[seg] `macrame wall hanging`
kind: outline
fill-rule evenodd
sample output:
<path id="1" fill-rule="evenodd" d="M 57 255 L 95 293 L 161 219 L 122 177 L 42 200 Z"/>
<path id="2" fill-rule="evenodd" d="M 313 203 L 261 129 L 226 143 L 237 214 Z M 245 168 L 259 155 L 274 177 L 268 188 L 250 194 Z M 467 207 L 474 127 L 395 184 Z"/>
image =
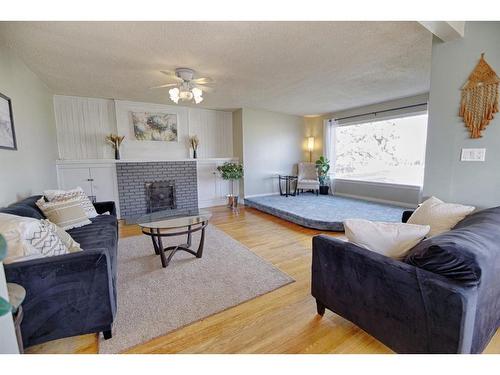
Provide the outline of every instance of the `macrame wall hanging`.
<path id="1" fill-rule="evenodd" d="M 482 132 L 494 117 L 494 113 L 498 113 L 498 108 L 499 94 L 498 89 L 500 80 L 496 73 L 484 59 L 484 53 L 482 53 L 478 63 L 465 84 L 462 88 L 462 95 L 459 116 L 463 118 L 466 126 L 470 132 L 471 138 L 478 138 L 482 137 Z"/>

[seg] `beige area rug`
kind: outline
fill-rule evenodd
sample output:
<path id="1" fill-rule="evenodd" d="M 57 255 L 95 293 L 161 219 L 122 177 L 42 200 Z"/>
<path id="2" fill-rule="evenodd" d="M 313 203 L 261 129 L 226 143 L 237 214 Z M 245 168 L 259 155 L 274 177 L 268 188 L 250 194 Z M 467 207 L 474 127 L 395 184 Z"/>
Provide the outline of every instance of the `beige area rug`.
<path id="1" fill-rule="evenodd" d="M 226 309 L 279 288 L 294 281 L 291 277 L 281 271 L 217 228 L 209 225 L 206 231 L 205 244 L 203 257 L 199 259 L 185 252 L 177 252 L 167 268 L 162 268 L 159 256 L 155 255 L 151 239 L 144 235 L 122 239 L 119 243 L 117 291 L 118 295 L 117 315 L 113 327 L 113 337 L 105 341 L 100 334 L 99 353 L 118 353 Z M 185 243 L 185 237 L 164 238 L 163 246 Z M 193 234 L 193 249 L 197 249 L 200 232 Z"/>

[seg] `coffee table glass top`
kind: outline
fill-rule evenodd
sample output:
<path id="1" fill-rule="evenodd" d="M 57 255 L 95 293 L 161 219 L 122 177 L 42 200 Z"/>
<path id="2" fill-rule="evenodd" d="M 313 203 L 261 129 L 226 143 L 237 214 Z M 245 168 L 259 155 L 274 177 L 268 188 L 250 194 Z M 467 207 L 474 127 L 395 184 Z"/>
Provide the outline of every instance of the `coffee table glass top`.
<path id="1" fill-rule="evenodd" d="M 185 227 L 208 221 L 212 216 L 210 212 L 206 210 L 194 209 L 196 210 L 188 210 L 184 211 L 174 210 L 165 210 L 143 215 L 137 221 L 138 225 L 144 228 L 157 229 L 165 229 Z"/>

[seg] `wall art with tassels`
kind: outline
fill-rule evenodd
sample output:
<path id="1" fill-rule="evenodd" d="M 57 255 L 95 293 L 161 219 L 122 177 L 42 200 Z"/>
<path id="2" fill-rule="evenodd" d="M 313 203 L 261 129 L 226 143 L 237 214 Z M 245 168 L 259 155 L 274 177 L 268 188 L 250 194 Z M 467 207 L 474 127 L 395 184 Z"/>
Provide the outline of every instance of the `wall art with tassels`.
<path id="1" fill-rule="evenodd" d="M 467 128 L 469 129 L 471 138 L 478 138 L 482 137 L 482 132 L 494 117 L 494 113 L 498 113 L 499 101 L 499 87 L 500 79 L 492 68 L 484 59 L 484 53 L 482 53 L 479 61 L 465 84 L 462 88 L 461 104 L 459 114 L 463 119 Z"/>

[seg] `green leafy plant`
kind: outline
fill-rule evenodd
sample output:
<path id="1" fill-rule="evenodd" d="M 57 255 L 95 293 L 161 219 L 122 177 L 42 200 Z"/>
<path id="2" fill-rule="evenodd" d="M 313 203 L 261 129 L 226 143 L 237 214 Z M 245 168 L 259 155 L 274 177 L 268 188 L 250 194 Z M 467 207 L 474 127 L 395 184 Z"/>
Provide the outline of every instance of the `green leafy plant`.
<path id="1" fill-rule="evenodd" d="M 236 163 L 227 162 L 222 165 L 217 167 L 217 169 L 220 173 L 222 178 L 226 180 L 238 180 L 242 178 L 243 176 L 243 167 L 240 163 Z"/>
<path id="2" fill-rule="evenodd" d="M 330 161 L 324 157 L 322 155 L 315 163 L 317 171 L 318 171 L 318 175 L 320 183 L 323 186 L 328 185 L 327 180 L 328 182 L 328 173 L 330 169 Z"/>
<path id="3" fill-rule="evenodd" d="M 227 162 L 222 165 L 217 167 L 217 169 L 220 173 L 221 177 L 225 180 L 231 180 L 231 192 L 230 197 L 234 197 L 234 181 L 241 179 L 243 176 L 243 167 L 240 163 L 236 163 Z"/>
<path id="4" fill-rule="evenodd" d="M 12 307 L 8 301 L 1 297 L 0 298 L 0 316 L 3 316 L 11 312 L 12 308 Z M 0 236 L 0 262 L 6 257 L 7 249 L 7 245 L 5 240 L 3 236 L 1 234 Z"/>

